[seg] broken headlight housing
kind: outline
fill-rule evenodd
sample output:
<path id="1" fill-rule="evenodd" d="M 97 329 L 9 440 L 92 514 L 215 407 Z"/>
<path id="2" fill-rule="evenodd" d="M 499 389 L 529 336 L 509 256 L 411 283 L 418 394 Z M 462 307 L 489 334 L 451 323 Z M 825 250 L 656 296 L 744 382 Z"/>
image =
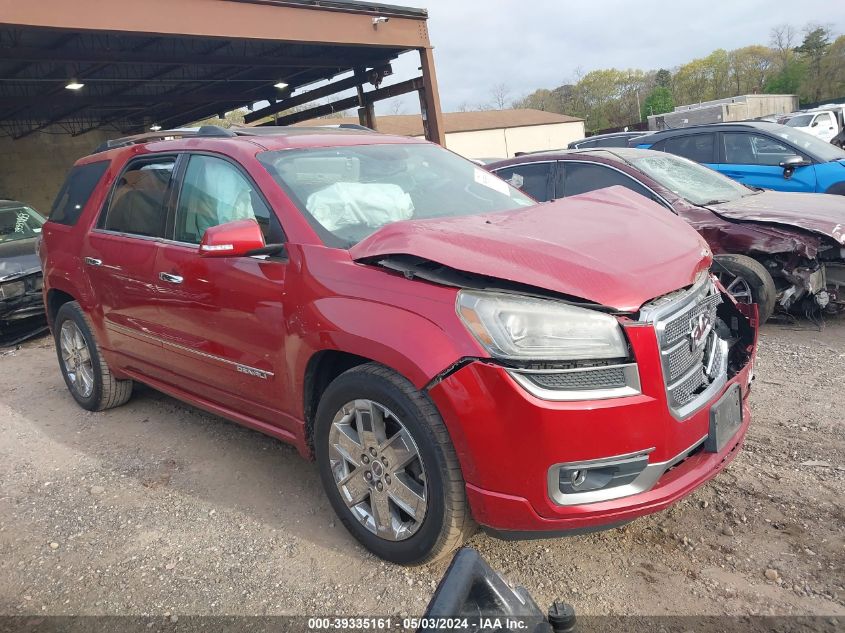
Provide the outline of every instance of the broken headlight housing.
<path id="1" fill-rule="evenodd" d="M 493 292 L 461 291 L 457 301 L 458 314 L 471 333 L 493 357 L 520 365 L 508 368 L 508 372 L 515 381 L 533 395 L 544 400 L 567 401 L 615 398 L 640 394 L 640 383 L 637 365 L 631 361 L 626 338 L 616 318 L 610 315 L 557 301 Z"/>
<path id="2" fill-rule="evenodd" d="M 26 292 L 26 287 L 25 283 L 22 279 L 21 281 L 13 281 L 0 284 L 0 300 L 12 299 L 24 295 Z"/>
<path id="3" fill-rule="evenodd" d="M 627 342 L 616 318 L 600 312 L 568 305 L 561 302 L 493 292 L 461 291 L 458 297 L 457 307 L 459 315 L 470 331 L 493 357 L 510 360 L 556 360 L 571 361 L 627 358 L 628 354 Z"/>

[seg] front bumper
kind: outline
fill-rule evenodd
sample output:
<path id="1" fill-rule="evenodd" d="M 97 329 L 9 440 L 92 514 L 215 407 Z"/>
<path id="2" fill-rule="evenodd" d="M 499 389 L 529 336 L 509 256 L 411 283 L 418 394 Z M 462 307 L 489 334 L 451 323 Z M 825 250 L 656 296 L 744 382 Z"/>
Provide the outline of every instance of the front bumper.
<path id="1" fill-rule="evenodd" d="M 604 401 L 552 402 L 536 398 L 523 389 L 503 368 L 483 360 L 470 363 L 431 388 L 429 393 L 448 426 L 462 466 L 468 497 L 476 522 L 497 532 L 559 532 L 580 531 L 619 524 L 666 508 L 716 475 L 736 456 L 750 423 L 748 397 L 753 370 L 753 361 L 741 369 L 696 412 L 679 421 L 669 410 L 655 331 L 652 327 L 625 328 L 637 359 L 643 393 Z M 550 468 L 557 465 L 645 454 L 658 476 L 647 485 L 619 498 L 588 503 L 563 505 L 550 495 Z M 709 435 L 711 407 L 734 385 L 740 385 L 743 420 L 736 433 L 717 454 L 702 451 L 702 440 Z"/>
<path id="2" fill-rule="evenodd" d="M 20 279 L 25 283 L 25 294 L 8 298 L 0 299 L 0 346 L 11 346 L 44 332 L 47 328 L 45 310 L 41 284 L 41 272 Z"/>

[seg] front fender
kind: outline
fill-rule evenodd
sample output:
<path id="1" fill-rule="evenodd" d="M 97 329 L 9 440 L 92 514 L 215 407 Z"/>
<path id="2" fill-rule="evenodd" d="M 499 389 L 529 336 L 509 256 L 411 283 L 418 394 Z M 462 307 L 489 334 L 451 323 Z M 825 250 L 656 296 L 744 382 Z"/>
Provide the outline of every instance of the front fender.
<path id="1" fill-rule="evenodd" d="M 423 316 L 399 307 L 353 298 L 331 297 L 317 300 L 311 305 L 318 325 L 314 329 L 316 340 L 310 347 L 313 353 L 330 349 L 362 356 L 389 367 L 406 378 L 418 389 L 422 389 L 440 373 L 464 357 L 486 356 L 459 322 L 454 311 L 444 327 Z M 302 377 L 311 353 L 307 353 L 307 358 L 299 358 L 297 375 Z"/>

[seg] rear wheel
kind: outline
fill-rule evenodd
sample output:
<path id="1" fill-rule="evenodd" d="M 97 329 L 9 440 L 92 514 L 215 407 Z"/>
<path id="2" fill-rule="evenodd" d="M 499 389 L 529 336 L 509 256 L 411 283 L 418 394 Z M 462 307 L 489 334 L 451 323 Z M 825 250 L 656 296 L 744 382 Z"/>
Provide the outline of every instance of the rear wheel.
<path id="1" fill-rule="evenodd" d="M 71 394 L 80 406 L 90 411 L 99 411 L 119 406 L 127 402 L 131 396 L 133 384 L 131 380 L 118 380 L 112 374 L 96 343 L 88 320 L 78 303 L 73 301 L 63 304 L 57 314 L 53 328 L 59 364 L 66 384 Z"/>
<path id="2" fill-rule="evenodd" d="M 454 448 L 438 412 L 428 398 L 395 372 L 376 364 L 368 364 L 347 371 L 330 384 L 319 403 L 314 436 L 317 461 L 323 486 L 334 509 L 347 529 L 370 551 L 391 562 L 408 565 L 427 563 L 447 554 L 460 545 L 474 528 L 467 504 L 463 479 Z"/>
<path id="3" fill-rule="evenodd" d="M 737 302 L 746 304 L 757 303 L 760 322 L 765 323 L 773 314 L 777 297 L 777 290 L 771 275 L 765 267 L 757 261 L 750 257 L 741 255 L 722 255 L 715 258 L 713 266 L 713 271 L 728 293 L 732 295 Z"/>

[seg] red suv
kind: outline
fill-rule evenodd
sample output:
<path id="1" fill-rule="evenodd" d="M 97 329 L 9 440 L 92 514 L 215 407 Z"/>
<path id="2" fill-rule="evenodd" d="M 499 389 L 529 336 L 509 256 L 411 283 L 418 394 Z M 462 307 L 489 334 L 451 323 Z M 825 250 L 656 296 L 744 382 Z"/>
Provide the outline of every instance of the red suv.
<path id="1" fill-rule="evenodd" d="M 372 552 L 396 563 L 417 564 L 435 559 L 459 545 L 477 523 L 505 537 L 572 532 L 611 527 L 669 506 L 715 475 L 735 456 L 750 422 L 747 402 L 756 342 L 755 307 L 737 305 L 708 274 L 711 252 L 694 230 L 650 201 L 618 187 L 542 206 L 469 161 L 427 142 L 357 131 L 307 129 L 201 130 L 175 139 L 125 138 L 76 163 L 43 229 L 44 297 L 63 375 L 71 394 L 81 406 L 93 412 L 124 404 L 135 381 L 295 445 L 304 457 L 315 456 L 326 492 L 344 524 Z"/>

